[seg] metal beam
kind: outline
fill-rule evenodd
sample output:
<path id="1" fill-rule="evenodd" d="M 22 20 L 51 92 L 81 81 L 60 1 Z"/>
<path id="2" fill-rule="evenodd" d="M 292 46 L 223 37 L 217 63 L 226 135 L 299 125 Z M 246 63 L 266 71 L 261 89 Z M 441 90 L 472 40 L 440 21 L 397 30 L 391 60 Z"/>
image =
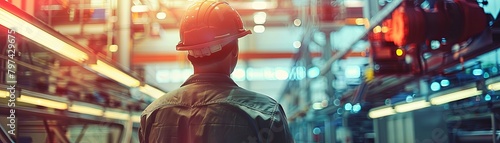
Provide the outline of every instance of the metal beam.
<path id="1" fill-rule="evenodd" d="M 134 54 L 132 57 L 132 64 L 136 65 L 141 64 L 153 63 L 166 62 L 174 62 L 181 59 L 185 59 L 183 58 L 179 58 L 179 56 L 185 56 L 174 53 L 166 53 L 162 54 L 152 53 L 146 53 L 144 54 Z M 281 58 L 285 59 L 288 58 L 292 59 L 295 53 L 289 52 L 244 52 L 239 54 L 239 59 L 241 60 L 262 59 L 277 59 Z M 354 57 L 366 57 L 366 53 L 362 52 L 352 52 L 345 55 L 341 58 Z M 317 52 L 311 53 L 310 57 L 321 57 L 323 53 Z M 336 53 L 331 53 L 334 54 Z"/>

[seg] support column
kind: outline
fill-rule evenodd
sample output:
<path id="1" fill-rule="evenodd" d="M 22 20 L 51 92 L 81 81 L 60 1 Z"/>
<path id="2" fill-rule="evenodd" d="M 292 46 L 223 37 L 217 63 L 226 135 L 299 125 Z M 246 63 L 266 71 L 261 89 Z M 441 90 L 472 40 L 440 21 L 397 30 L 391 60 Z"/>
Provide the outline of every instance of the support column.
<path id="1" fill-rule="evenodd" d="M 491 118 L 492 132 L 492 143 L 497 143 L 497 136 L 496 131 L 497 133 L 496 122 L 496 115 L 494 112 L 491 114 Z"/>
<path id="2" fill-rule="evenodd" d="M 332 57 L 333 45 L 332 47 L 331 37 L 331 33 L 334 31 L 327 30 L 325 31 L 324 31 L 326 42 L 322 52 L 322 57 L 321 57 L 323 61 L 328 61 L 328 59 Z M 335 95 L 335 88 L 333 88 L 333 82 L 335 78 L 333 74 L 325 74 L 325 78 L 327 79 L 326 84 L 326 91 L 325 91 L 329 98 L 328 100 L 334 101 L 333 100 L 337 99 Z"/>
<path id="3" fill-rule="evenodd" d="M 364 3 L 365 3 L 363 9 L 363 13 L 364 17 L 370 19 L 375 15 L 377 14 L 380 9 L 379 6 L 378 2 L 380 1 L 376 0 L 365 0 Z"/>
<path id="4" fill-rule="evenodd" d="M 325 143 L 335 143 L 336 141 L 336 137 L 334 131 L 335 131 L 335 127 L 336 126 L 332 125 L 332 118 L 330 117 L 326 117 L 324 122 L 325 128 L 325 134 L 324 132 L 325 138 Z"/>
<path id="5" fill-rule="evenodd" d="M 118 59 L 119 65 L 123 68 L 127 70 L 130 70 L 130 66 L 131 46 L 131 0 L 120 0 L 117 4 L 118 31 L 118 36 L 117 38 L 119 50 L 118 48 Z"/>
<path id="6" fill-rule="evenodd" d="M 123 130 L 124 136 L 122 142 L 123 143 L 130 143 L 132 138 L 133 130 L 133 126 L 132 115 L 131 111 L 129 111 L 129 115 L 130 115 L 128 120 L 124 122 L 124 132 Z"/>

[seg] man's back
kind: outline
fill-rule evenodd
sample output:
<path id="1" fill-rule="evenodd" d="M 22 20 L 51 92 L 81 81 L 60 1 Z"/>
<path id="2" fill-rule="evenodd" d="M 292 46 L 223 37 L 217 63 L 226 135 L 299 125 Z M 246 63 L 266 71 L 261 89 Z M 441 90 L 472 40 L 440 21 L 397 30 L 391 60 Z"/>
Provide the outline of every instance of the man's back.
<path id="1" fill-rule="evenodd" d="M 156 100 L 142 114 L 140 134 L 141 142 L 162 143 L 240 143 L 269 142 L 284 143 L 293 142 L 288 129 L 285 115 L 280 105 L 270 97 L 243 89 L 237 86 L 228 76 L 221 74 L 196 74 L 186 81 L 180 89 L 170 92 L 166 95 Z"/>

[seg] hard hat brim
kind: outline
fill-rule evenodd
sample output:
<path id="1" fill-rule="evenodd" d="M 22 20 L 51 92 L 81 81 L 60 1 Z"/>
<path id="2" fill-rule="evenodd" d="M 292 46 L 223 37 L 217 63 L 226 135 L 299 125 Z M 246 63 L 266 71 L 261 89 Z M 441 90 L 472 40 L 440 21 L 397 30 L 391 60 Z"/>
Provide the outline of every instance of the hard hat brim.
<path id="1" fill-rule="evenodd" d="M 200 49 L 223 43 L 227 43 L 238 38 L 240 38 L 247 35 L 253 33 L 249 30 L 245 30 L 235 35 L 230 35 L 226 37 L 221 38 L 216 40 L 204 43 L 193 45 L 183 45 L 183 43 L 179 43 L 176 47 L 176 50 L 181 51 L 193 50 Z"/>

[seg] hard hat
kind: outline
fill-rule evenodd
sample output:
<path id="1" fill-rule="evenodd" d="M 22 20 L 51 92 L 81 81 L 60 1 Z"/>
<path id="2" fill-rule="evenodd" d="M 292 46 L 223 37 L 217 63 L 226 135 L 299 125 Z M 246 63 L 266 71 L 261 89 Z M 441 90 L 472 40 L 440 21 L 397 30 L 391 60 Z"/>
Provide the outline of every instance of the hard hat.
<path id="1" fill-rule="evenodd" d="M 216 52 L 221 50 L 224 45 L 238 38 L 251 34 L 251 31 L 244 29 L 242 20 L 236 10 L 229 6 L 229 4 L 225 2 L 205 1 L 198 1 L 187 9 L 186 13 L 181 22 L 180 29 L 180 41 L 176 47 L 177 51 L 189 51 L 189 55 L 196 57 L 208 56 Z"/>

